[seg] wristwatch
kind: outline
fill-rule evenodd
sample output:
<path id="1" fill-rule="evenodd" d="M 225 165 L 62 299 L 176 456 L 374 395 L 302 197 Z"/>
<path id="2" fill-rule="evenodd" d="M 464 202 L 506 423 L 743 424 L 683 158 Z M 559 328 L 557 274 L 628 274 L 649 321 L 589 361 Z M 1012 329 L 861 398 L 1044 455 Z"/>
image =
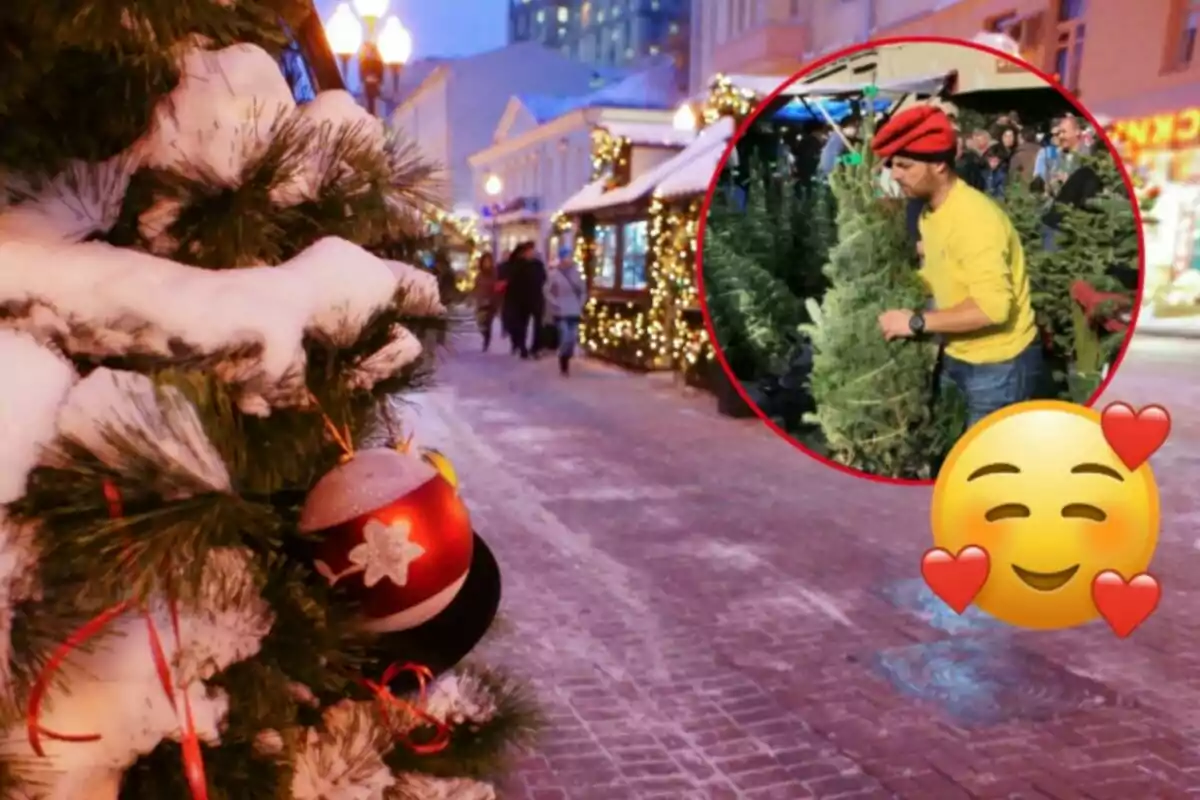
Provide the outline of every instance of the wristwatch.
<path id="1" fill-rule="evenodd" d="M 910 330 L 914 335 L 919 336 L 925 332 L 926 322 L 923 313 L 919 311 L 915 311 L 909 319 L 909 326 Z"/>

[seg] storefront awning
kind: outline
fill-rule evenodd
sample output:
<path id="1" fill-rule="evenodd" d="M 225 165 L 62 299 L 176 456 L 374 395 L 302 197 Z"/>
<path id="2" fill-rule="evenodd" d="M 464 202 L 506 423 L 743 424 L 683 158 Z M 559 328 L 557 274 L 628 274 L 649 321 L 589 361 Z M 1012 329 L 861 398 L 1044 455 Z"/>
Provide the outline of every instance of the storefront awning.
<path id="1" fill-rule="evenodd" d="M 853 95 L 861 93 L 868 82 L 854 82 L 843 80 L 807 82 L 803 80 L 794 82 L 780 93 L 783 97 Z M 896 80 L 884 80 L 875 85 L 880 94 L 899 95 L 911 94 L 932 95 L 940 92 L 946 81 L 947 73 L 934 74 Z M 760 76 L 738 75 L 728 77 L 734 87 L 752 92 L 760 99 L 768 96 L 782 83 L 787 80 L 787 76 Z"/>

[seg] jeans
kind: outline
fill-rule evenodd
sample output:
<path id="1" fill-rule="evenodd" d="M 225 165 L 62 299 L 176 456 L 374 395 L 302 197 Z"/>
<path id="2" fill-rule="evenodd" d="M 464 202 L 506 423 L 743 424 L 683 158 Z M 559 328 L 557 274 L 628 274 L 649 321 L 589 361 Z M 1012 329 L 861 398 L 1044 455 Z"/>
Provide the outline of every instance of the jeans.
<path id="1" fill-rule="evenodd" d="M 1057 235 L 1057 231 L 1053 228 L 1047 225 L 1043 225 L 1043 249 L 1047 252 L 1054 252 L 1058 250 Z"/>
<path id="2" fill-rule="evenodd" d="M 574 354 L 578 338 L 580 318 L 576 316 L 569 316 L 565 317 L 556 317 L 559 335 L 558 356 L 570 359 Z"/>
<path id="3" fill-rule="evenodd" d="M 1006 361 L 987 364 L 971 364 L 944 354 L 940 380 L 943 386 L 952 385 L 964 396 L 967 407 L 967 428 L 971 427 L 992 413 L 1008 406 L 1033 399 L 1038 386 L 1043 365 L 1041 342 L 1035 342 L 1018 356 Z"/>

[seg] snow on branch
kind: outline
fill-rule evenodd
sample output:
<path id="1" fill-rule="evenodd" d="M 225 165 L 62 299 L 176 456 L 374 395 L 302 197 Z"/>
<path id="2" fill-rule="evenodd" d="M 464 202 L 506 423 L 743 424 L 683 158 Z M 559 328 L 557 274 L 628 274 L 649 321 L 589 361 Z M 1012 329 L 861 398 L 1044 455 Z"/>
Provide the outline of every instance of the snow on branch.
<path id="1" fill-rule="evenodd" d="M 278 64 L 264 49 L 251 44 L 238 44 L 216 52 L 199 49 L 188 50 L 182 57 L 180 83 L 156 109 L 151 131 L 140 145 L 143 167 L 185 171 L 190 166 L 201 164 L 225 182 L 234 182 L 247 163 L 269 144 L 275 124 L 296 110 L 295 100 Z"/>
<path id="2" fill-rule="evenodd" d="M 325 238 L 279 267 L 213 271 L 189 267 L 154 256 L 94 242 L 67 245 L 50 245 L 28 242 L 0 242 L 0 307 L 8 312 L 0 318 L 0 326 L 24 330 L 40 341 L 52 342 L 76 359 L 99 361 L 120 357 L 151 357 L 161 359 L 164 366 L 205 356 L 214 357 L 213 370 L 222 382 L 233 386 L 242 412 L 266 417 L 272 407 L 303 407 L 307 405 L 305 335 L 311 333 L 344 348 L 353 344 L 366 322 L 393 302 L 399 281 L 388 264 L 343 239 Z M 406 347 L 402 356 L 414 360 L 419 347 Z"/>

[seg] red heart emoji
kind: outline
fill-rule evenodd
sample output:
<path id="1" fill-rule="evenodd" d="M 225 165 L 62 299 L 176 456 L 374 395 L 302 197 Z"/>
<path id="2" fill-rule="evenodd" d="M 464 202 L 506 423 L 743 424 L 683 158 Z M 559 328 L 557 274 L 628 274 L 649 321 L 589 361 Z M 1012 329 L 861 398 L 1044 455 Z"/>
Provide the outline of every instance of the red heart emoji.
<path id="1" fill-rule="evenodd" d="M 1146 573 L 1141 573 L 1126 581 L 1118 571 L 1107 570 L 1098 574 L 1092 583 L 1092 598 L 1097 609 L 1119 638 L 1126 638 L 1155 611 L 1161 598 L 1161 585 L 1154 577 Z"/>
<path id="2" fill-rule="evenodd" d="M 1117 402 L 1109 405 L 1102 411 L 1101 425 L 1105 438 L 1112 449 L 1129 470 L 1135 470 L 1146 462 L 1152 454 L 1158 450 L 1167 439 L 1171 426 L 1170 414 L 1162 406 L 1150 405 L 1136 411 L 1127 403 Z"/>
<path id="3" fill-rule="evenodd" d="M 990 571 L 990 558 L 982 547 L 971 545 L 960 550 L 957 556 L 942 548 L 932 548 L 923 555 L 921 566 L 921 573 L 931 590 L 958 614 L 962 614 L 971 604 L 986 582 Z"/>

